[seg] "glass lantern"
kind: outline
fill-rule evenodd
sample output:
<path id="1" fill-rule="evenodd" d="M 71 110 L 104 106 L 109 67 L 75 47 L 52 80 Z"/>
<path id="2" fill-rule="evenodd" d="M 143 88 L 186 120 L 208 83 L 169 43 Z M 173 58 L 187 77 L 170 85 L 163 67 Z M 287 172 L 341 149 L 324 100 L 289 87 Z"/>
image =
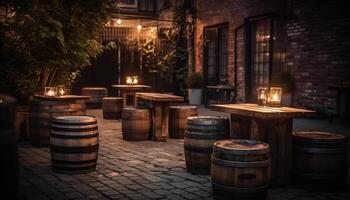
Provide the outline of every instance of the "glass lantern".
<path id="1" fill-rule="evenodd" d="M 45 87 L 44 95 L 47 96 L 57 96 L 57 87 Z"/>
<path id="2" fill-rule="evenodd" d="M 62 96 L 66 95 L 66 90 L 64 85 L 57 85 L 57 88 L 58 96 Z"/>
<path id="3" fill-rule="evenodd" d="M 257 90 L 257 104 L 263 106 L 265 106 L 267 102 L 268 94 L 268 88 L 266 87 L 258 87 Z"/>
<path id="4" fill-rule="evenodd" d="M 282 92 L 282 88 L 280 87 L 271 87 L 269 91 L 269 93 L 268 102 L 269 106 L 276 107 L 280 107 L 281 105 Z"/>
<path id="5" fill-rule="evenodd" d="M 133 83 L 132 77 L 130 76 L 126 76 L 126 84 L 128 85 L 132 85 Z"/>
<path id="6" fill-rule="evenodd" d="M 138 84 L 138 76 L 133 76 L 132 79 L 132 84 L 134 85 Z"/>

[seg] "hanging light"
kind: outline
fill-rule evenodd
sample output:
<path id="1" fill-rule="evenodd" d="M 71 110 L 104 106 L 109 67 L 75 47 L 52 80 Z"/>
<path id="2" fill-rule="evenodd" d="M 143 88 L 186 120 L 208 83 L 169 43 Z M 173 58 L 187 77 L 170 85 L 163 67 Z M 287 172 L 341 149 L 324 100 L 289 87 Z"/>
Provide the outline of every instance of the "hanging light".
<path id="1" fill-rule="evenodd" d="M 122 21 L 119 17 L 117 20 L 117 24 L 119 25 L 123 22 Z"/>
<path id="2" fill-rule="evenodd" d="M 137 24 L 137 30 L 140 31 L 141 31 L 142 27 L 143 26 L 139 24 L 138 26 Z"/>

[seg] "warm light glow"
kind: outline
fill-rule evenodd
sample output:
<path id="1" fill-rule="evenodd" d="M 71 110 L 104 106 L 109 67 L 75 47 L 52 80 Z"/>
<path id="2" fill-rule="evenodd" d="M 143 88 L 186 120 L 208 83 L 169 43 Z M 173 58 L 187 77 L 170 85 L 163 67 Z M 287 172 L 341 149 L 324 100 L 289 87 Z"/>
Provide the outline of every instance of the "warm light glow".
<path id="1" fill-rule="evenodd" d="M 117 24 L 119 25 L 123 22 L 122 21 L 119 17 L 117 20 Z"/>
<path id="2" fill-rule="evenodd" d="M 268 88 L 264 87 L 258 87 L 257 90 L 257 101 L 258 105 L 262 105 L 265 106 L 267 101 Z"/>
<path id="3" fill-rule="evenodd" d="M 277 107 L 281 106 L 282 92 L 282 88 L 278 87 L 271 87 L 269 93 L 268 103 L 270 107 L 271 106 Z"/>
<path id="4" fill-rule="evenodd" d="M 45 87 L 45 90 L 44 95 L 49 96 L 56 96 L 57 94 L 57 87 Z"/>
<path id="5" fill-rule="evenodd" d="M 133 83 L 132 78 L 131 76 L 127 76 L 126 79 L 126 84 L 131 85 Z"/>
<path id="6" fill-rule="evenodd" d="M 133 85 L 138 84 L 138 76 L 133 76 L 133 78 L 132 83 L 135 84 Z"/>
<path id="7" fill-rule="evenodd" d="M 279 99 L 277 93 L 276 93 L 272 96 L 271 101 L 279 101 Z"/>
<path id="8" fill-rule="evenodd" d="M 65 86 L 63 85 L 57 85 L 58 92 L 58 96 L 62 96 L 65 95 L 66 91 L 65 93 Z"/>
<path id="9" fill-rule="evenodd" d="M 142 27 L 143 26 L 139 24 L 138 26 L 137 24 L 137 30 L 140 31 L 141 31 Z"/>

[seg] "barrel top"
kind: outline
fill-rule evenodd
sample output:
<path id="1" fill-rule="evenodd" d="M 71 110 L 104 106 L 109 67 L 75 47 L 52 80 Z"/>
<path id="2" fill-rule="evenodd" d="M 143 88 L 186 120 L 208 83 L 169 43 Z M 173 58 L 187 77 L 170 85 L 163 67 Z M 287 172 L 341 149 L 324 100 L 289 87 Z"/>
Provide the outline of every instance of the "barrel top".
<path id="1" fill-rule="evenodd" d="M 294 132 L 293 135 L 295 137 L 303 138 L 307 139 L 324 140 L 342 140 L 346 138 L 345 136 L 338 134 L 326 132 Z"/>
<path id="2" fill-rule="evenodd" d="M 243 151 L 252 150 L 264 150 L 269 148 L 269 144 L 254 140 L 221 140 L 214 143 L 215 146 L 221 148 L 232 150 L 239 150 Z"/>
<path id="3" fill-rule="evenodd" d="M 12 97 L 7 95 L 0 94 L 0 106 L 4 106 L 4 105 L 6 106 L 11 105 L 15 105 L 16 101 L 15 98 Z"/>
<path id="4" fill-rule="evenodd" d="M 187 124 L 200 125 L 213 125 L 224 124 L 227 120 L 229 118 L 214 116 L 209 116 L 201 115 L 199 116 L 192 116 L 187 118 Z"/>
<path id="5" fill-rule="evenodd" d="M 125 112 L 147 112 L 145 111 L 149 112 L 149 109 L 142 109 L 131 107 L 126 107 L 125 109 L 124 107 L 122 111 Z"/>
<path id="6" fill-rule="evenodd" d="M 107 90 L 107 88 L 101 87 L 83 87 L 82 90 Z"/>
<path id="7" fill-rule="evenodd" d="M 169 109 L 196 109 L 197 107 L 197 106 L 183 105 L 181 106 L 170 106 Z"/>
<path id="8" fill-rule="evenodd" d="M 58 117 L 54 118 L 53 123 L 57 122 L 66 123 L 85 123 L 96 122 L 96 118 L 92 116 L 81 116 L 75 115 L 77 116 L 66 116 Z"/>
<path id="9" fill-rule="evenodd" d="M 124 98 L 120 97 L 103 97 L 103 100 L 121 100 Z"/>

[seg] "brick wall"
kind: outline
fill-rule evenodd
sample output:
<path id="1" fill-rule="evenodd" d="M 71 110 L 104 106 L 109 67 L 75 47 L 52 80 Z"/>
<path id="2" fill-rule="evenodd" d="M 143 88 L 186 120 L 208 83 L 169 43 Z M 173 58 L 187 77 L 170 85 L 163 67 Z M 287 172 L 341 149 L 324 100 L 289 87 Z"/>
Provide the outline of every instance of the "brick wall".
<path id="1" fill-rule="evenodd" d="M 303 0 L 197 0 L 197 13 L 195 36 L 195 45 L 196 71 L 202 70 L 202 53 L 203 27 L 228 22 L 229 24 L 229 63 L 228 68 L 229 80 L 229 84 L 234 86 L 234 73 L 235 69 L 234 56 L 234 33 L 236 28 L 243 24 L 246 18 L 272 13 L 279 13 L 283 20 L 284 35 L 286 39 L 286 46 L 285 63 L 288 70 L 290 70 L 295 80 L 295 90 L 293 96 L 293 104 L 297 106 L 315 109 L 321 111 L 330 111 L 335 109 L 335 93 L 328 90 L 328 84 L 337 82 L 343 80 L 350 80 L 350 67 L 349 63 L 350 57 L 350 28 L 350 11 L 349 7 L 345 6 L 345 0 L 329 1 Z M 245 54 L 244 29 L 240 29 L 237 33 L 237 95 L 237 101 L 245 101 Z"/>
<path id="2" fill-rule="evenodd" d="M 350 59 L 350 10 L 349 6 L 345 6 L 345 1 L 323 1 L 311 0 L 307 1 L 299 0 L 288 1 L 288 15 L 286 27 L 287 41 L 287 51 L 286 58 L 287 66 L 291 71 L 295 80 L 294 105 L 311 108 L 321 111 L 332 111 L 335 107 L 335 93 L 328 90 L 328 84 L 334 83 L 345 80 L 350 80 L 350 67 L 349 63 Z"/>

